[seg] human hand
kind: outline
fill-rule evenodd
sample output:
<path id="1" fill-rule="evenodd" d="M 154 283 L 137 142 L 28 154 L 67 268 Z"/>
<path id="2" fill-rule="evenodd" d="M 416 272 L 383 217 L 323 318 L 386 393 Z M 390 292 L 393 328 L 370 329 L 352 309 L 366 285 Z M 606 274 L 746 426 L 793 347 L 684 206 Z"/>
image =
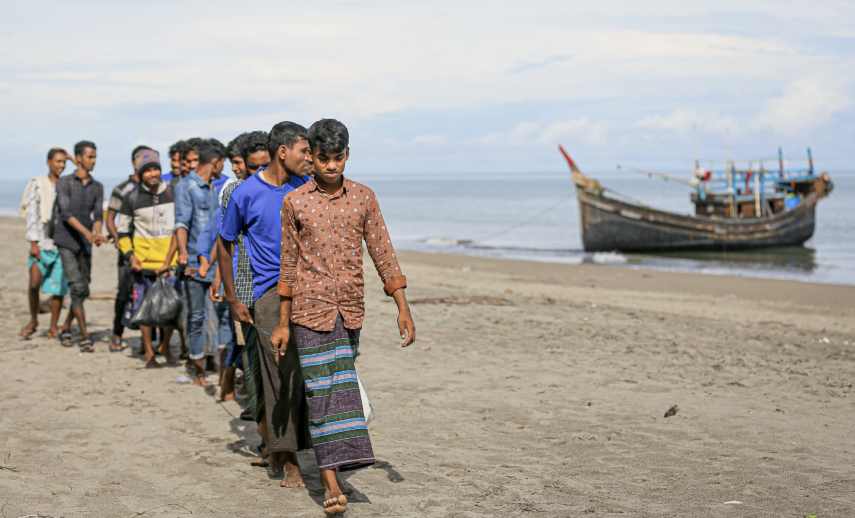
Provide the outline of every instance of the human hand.
<path id="1" fill-rule="evenodd" d="M 198 271 L 198 267 L 186 267 L 184 271 L 185 276 L 190 277 L 195 277 Z"/>
<path id="2" fill-rule="evenodd" d="M 183 266 L 188 264 L 189 258 L 189 253 L 185 250 L 181 251 L 180 250 L 178 257 L 178 261 L 177 259 L 178 264 Z"/>
<path id="3" fill-rule="evenodd" d="M 90 231 L 88 231 L 83 235 L 90 244 L 95 244 L 96 239 L 96 234 Z"/>
<path id="4" fill-rule="evenodd" d="M 406 340 L 400 347 L 406 347 L 412 344 L 416 338 L 415 324 L 408 308 L 405 309 L 399 312 L 397 321 L 401 338 Z"/>
<path id="5" fill-rule="evenodd" d="M 270 339 L 270 342 L 274 351 L 274 360 L 278 363 L 280 358 L 283 357 L 287 349 L 287 346 L 290 339 L 290 330 L 288 325 L 283 326 L 279 325 L 274 331 Z"/>
<path id="6" fill-rule="evenodd" d="M 37 242 L 31 242 L 30 254 L 34 259 L 39 260 L 41 259 L 41 255 L 39 247 Z"/>
<path id="7" fill-rule="evenodd" d="M 143 267 L 140 260 L 135 256 L 131 254 L 130 259 L 130 264 L 133 271 L 138 272 L 142 271 Z"/>
<path id="8" fill-rule="evenodd" d="M 220 281 L 214 280 L 209 287 L 209 298 L 216 303 L 222 302 L 223 298 L 220 294 L 220 285 L 221 285 Z M 201 275 L 201 267 L 200 270 L 200 277 Z"/>
<path id="9" fill-rule="evenodd" d="M 229 304 L 232 318 L 237 321 L 243 323 L 254 323 L 249 311 L 245 305 L 237 300 L 229 301 Z"/>
<path id="10" fill-rule="evenodd" d="M 155 275 L 158 277 L 167 275 L 169 270 L 171 266 L 169 262 L 167 261 L 159 268 L 155 271 Z"/>
<path id="11" fill-rule="evenodd" d="M 200 255 L 200 265 L 198 269 L 198 275 L 203 278 L 207 277 L 210 269 L 210 265 L 204 257 Z"/>
<path id="12" fill-rule="evenodd" d="M 91 242 L 97 246 L 99 246 L 105 243 L 106 241 L 105 237 L 102 234 L 98 233 L 94 233 L 94 240 Z"/>

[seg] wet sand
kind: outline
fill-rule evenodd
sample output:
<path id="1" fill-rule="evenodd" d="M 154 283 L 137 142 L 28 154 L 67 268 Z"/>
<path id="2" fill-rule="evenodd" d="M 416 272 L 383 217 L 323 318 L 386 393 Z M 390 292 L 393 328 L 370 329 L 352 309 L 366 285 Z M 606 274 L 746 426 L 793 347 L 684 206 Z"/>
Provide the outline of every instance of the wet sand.
<path id="1" fill-rule="evenodd" d="M 855 288 L 735 277 L 656 272 L 587 265 L 562 265 L 400 252 L 419 338 L 409 350 L 398 347 L 394 303 L 383 295 L 376 273 L 367 273 L 367 315 L 357 367 L 371 397 L 377 418 L 370 426 L 377 465 L 342 476 L 355 491 L 348 516 L 724 516 L 855 516 L 853 413 L 855 370 Z M 214 391 L 170 382 L 185 372 L 180 366 L 148 371 L 132 349 L 113 355 L 107 348 L 113 301 L 87 301 L 97 353 L 84 356 L 43 337 L 20 342 L 15 334 L 26 321 L 26 247 L 23 221 L 2 218 L 0 310 L 3 316 L 0 359 L 0 517 L 38 515 L 55 517 L 212 516 L 322 516 L 322 492 L 312 452 L 300 454 L 309 490 L 285 490 L 267 470 L 248 466 L 259 439 L 252 424 L 238 420 L 239 403 L 218 403 Z M 115 250 L 101 248 L 94 256 L 92 293 L 115 292 Z M 139 347 L 138 332 L 126 333 L 131 345 Z M 679 405 L 675 417 L 662 417 L 673 404 Z"/>

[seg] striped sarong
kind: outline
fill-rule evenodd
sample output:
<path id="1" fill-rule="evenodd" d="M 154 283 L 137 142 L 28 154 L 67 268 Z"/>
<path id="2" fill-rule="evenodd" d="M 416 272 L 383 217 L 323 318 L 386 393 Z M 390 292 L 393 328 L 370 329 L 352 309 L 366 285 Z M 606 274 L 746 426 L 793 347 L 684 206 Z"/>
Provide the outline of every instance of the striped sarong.
<path id="1" fill-rule="evenodd" d="M 354 360 L 358 347 L 360 330 L 344 329 L 342 317 L 339 313 L 333 332 L 316 331 L 297 325 L 293 329 L 306 388 L 305 392 L 309 410 L 309 430 L 318 465 L 321 470 L 337 469 L 344 471 L 362 468 L 374 464 L 375 460 L 363 412 L 362 403 L 355 370 Z"/>

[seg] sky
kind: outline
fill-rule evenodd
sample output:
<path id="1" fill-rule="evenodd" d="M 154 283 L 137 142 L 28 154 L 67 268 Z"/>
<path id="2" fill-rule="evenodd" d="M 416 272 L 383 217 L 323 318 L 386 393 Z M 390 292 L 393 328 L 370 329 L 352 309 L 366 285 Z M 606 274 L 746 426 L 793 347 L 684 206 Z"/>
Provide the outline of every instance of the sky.
<path id="1" fill-rule="evenodd" d="M 130 150 L 143 143 L 165 152 L 173 141 L 194 136 L 215 137 L 226 143 L 241 132 L 268 128 L 287 119 L 307 125 L 322 117 L 344 121 L 351 133 L 350 173 L 531 173 L 567 171 L 556 145 L 562 143 L 584 171 L 613 171 L 618 163 L 672 172 L 691 170 L 696 125 L 699 159 L 724 159 L 729 151 L 734 158 L 770 157 L 782 146 L 786 156 L 801 159 L 810 145 L 819 170 L 855 170 L 850 152 L 855 130 L 855 1 L 678 0 L 560 1 L 317 1 L 304 3 L 281 1 L 32 1 L 4 3 L 0 29 L 0 150 L 5 158 L 0 180 L 43 173 L 46 150 L 85 139 L 98 144 L 97 176 L 118 178 L 130 172 Z"/>

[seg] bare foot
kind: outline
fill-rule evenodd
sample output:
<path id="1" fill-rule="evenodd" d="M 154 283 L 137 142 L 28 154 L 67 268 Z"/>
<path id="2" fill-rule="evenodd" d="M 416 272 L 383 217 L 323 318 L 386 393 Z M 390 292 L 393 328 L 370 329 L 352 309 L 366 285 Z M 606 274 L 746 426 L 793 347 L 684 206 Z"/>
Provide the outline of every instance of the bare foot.
<path id="1" fill-rule="evenodd" d="M 145 368 L 160 368 L 161 366 L 156 360 L 153 356 L 151 358 L 147 359 L 147 361 L 145 365 Z"/>
<path id="2" fill-rule="evenodd" d="M 344 494 L 340 494 L 336 497 L 329 492 L 325 492 L 324 511 L 326 515 L 336 515 L 345 513 L 347 510 L 347 499 Z"/>
<path id="3" fill-rule="evenodd" d="M 328 515 L 332 515 L 341 514 L 347 511 L 347 498 L 342 492 L 338 483 L 337 476 L 335 470 L 322 470 L 320 480 L 324 486 L 325 490 L 324 512 Z"/>
<path id="4" fill-rule="evenodd" d="M 208 385 L 207 383 L 204 375 L 197 375 L 193 384 L 196 386 L 207 387 Z"/>
<path id="5" fill-rule="evenodd" d="M 230 393 L 222 394 L 221 397 L 222 401 L 227 402 L 236 400 L 235 399 L 234 392 L 228 392 Z"/>
<path id="6" fill-rule="evenodd" d="M 291 452 L 287 452 L 285 456 L 285 462 L 284 466 L 286 477 L 280 483 L 281 487 L 294 488 L 305 488 L 306 486 L 302 478 L 298 461 L 295 453 Z"/>

